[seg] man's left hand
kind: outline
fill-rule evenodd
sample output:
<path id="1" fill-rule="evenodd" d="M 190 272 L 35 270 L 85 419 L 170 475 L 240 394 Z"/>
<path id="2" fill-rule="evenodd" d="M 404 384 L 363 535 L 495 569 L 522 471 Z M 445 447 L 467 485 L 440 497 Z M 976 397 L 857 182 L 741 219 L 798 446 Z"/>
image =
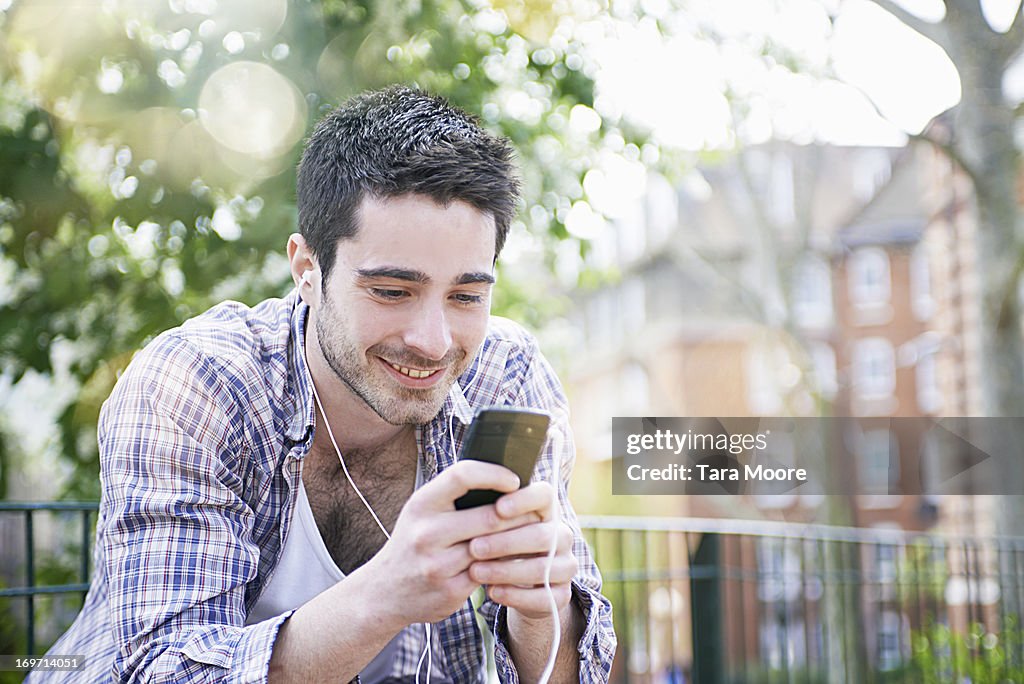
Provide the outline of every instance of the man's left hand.
<path id="1" fill-rule="evenodd" d="M 553 539 L 557 534 L 557 547 L 551 563 L 550 584 L 559 613 L 563 613 L 571 598 L 571 580 L 577 572 L 577 561 L 572 552 L 573 533 L 570 527 L 556 517 L 556 498 L 554 490 L 548 482 L 535 482 L 522 489 L 504 495 L 494 504 L 499 517 L 512 519 L 534 512 L 541 518 L 538 522 L 525 524 L 517 528 L 475 538 L 470 542 L 470 554 L 476 560 L 469 567 L 470 578 L 487 586 L 488 595 L 493 601 L 518 611 L 522 616 L 532 620 L 551 619 L 551 606 L 544 584 L 548 555 Z"/>

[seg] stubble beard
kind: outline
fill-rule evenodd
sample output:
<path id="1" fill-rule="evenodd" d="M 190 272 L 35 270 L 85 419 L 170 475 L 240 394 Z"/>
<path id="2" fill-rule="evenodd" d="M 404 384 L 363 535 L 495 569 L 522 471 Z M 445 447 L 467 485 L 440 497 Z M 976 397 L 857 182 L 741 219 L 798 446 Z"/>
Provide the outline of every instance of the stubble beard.
<path id="1" fill-rule="evenodd" d="M 325 360 L 338 379 L 384 421 L 394 426 L 426 424 L 438 414 L 451 387 L 469 365 L 468 356 L 465 350 L 452 348 L 441 362 L 427 360 L 412 353 L 408 350 L 375 344 L 362 355 L 352 340 L 332 304 L 324 297 L 315 325 L 318 344 Z M 419 390 L 401 386 L 382 369 L 378 357 L 409 367 L 424 368 L 445 367 L 445 377 L 436 385 L 428 389 Z"/>

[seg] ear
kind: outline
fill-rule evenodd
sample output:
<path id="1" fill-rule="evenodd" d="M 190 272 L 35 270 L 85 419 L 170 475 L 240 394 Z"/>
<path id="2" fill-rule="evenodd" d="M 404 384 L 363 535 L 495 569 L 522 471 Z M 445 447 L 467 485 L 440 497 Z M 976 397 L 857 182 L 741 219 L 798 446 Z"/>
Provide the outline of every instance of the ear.
<path id="1" fill-rule="evenodd" d="M 287 252 L 292 278 L 299 290 L 299 294 L 308 305 L 315 306 L 319 303 L 321 289 L 320 271 L 315 257 L 301 234 L 294 233 L 288 237 Z"/>

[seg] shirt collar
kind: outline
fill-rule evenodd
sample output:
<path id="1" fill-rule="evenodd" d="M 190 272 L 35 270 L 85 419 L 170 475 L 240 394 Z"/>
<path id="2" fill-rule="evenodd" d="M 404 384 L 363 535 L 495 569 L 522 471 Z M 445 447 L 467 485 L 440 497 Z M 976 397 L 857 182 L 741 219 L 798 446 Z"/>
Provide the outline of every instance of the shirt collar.
<path id="1" fill-rule="evenodd" d="M 288 297 L 292 307 L 290 353 L 290 373 L 294 380 L 295 402 L 296 410 L 286 428 L 286 437 L 293 442 L 303 442 L 312 437 L 315 423 L 315 410 L 312 396 L 310 375 L 304 352 L 309 307 L 298 295 L 297 290 L 293 290 Z M 450 388 L 440 412 L 432 421 L 442 420 L 447 423 L 447 418 L 450 414 L 463 425 L 469 425 L 473 420 L 474 412 L 465 395 L 458 379 Z"/>

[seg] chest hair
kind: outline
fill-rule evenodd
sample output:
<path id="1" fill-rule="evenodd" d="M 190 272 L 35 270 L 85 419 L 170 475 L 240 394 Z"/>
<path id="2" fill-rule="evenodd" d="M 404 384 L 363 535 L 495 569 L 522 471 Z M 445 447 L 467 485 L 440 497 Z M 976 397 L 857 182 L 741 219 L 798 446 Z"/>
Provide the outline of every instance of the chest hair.
<path id="1" fill-rule="evenodd" d="M 332 558 L 342 572 L 349 574 L 373 557 L 385 543 L 386 538 L 346 478 L 336 454 L 333 450 L 312 461 L 308 469 L 304 469 L 302 477 L 314 518 L 324 543 Z M 349 472 L 362 494 L 390 533 L 404 504 L 414 490 L 417 464 L 415 439 L 404 439 L 397 443 L 367 451 L 348 451 L 344 455 Z"/>

